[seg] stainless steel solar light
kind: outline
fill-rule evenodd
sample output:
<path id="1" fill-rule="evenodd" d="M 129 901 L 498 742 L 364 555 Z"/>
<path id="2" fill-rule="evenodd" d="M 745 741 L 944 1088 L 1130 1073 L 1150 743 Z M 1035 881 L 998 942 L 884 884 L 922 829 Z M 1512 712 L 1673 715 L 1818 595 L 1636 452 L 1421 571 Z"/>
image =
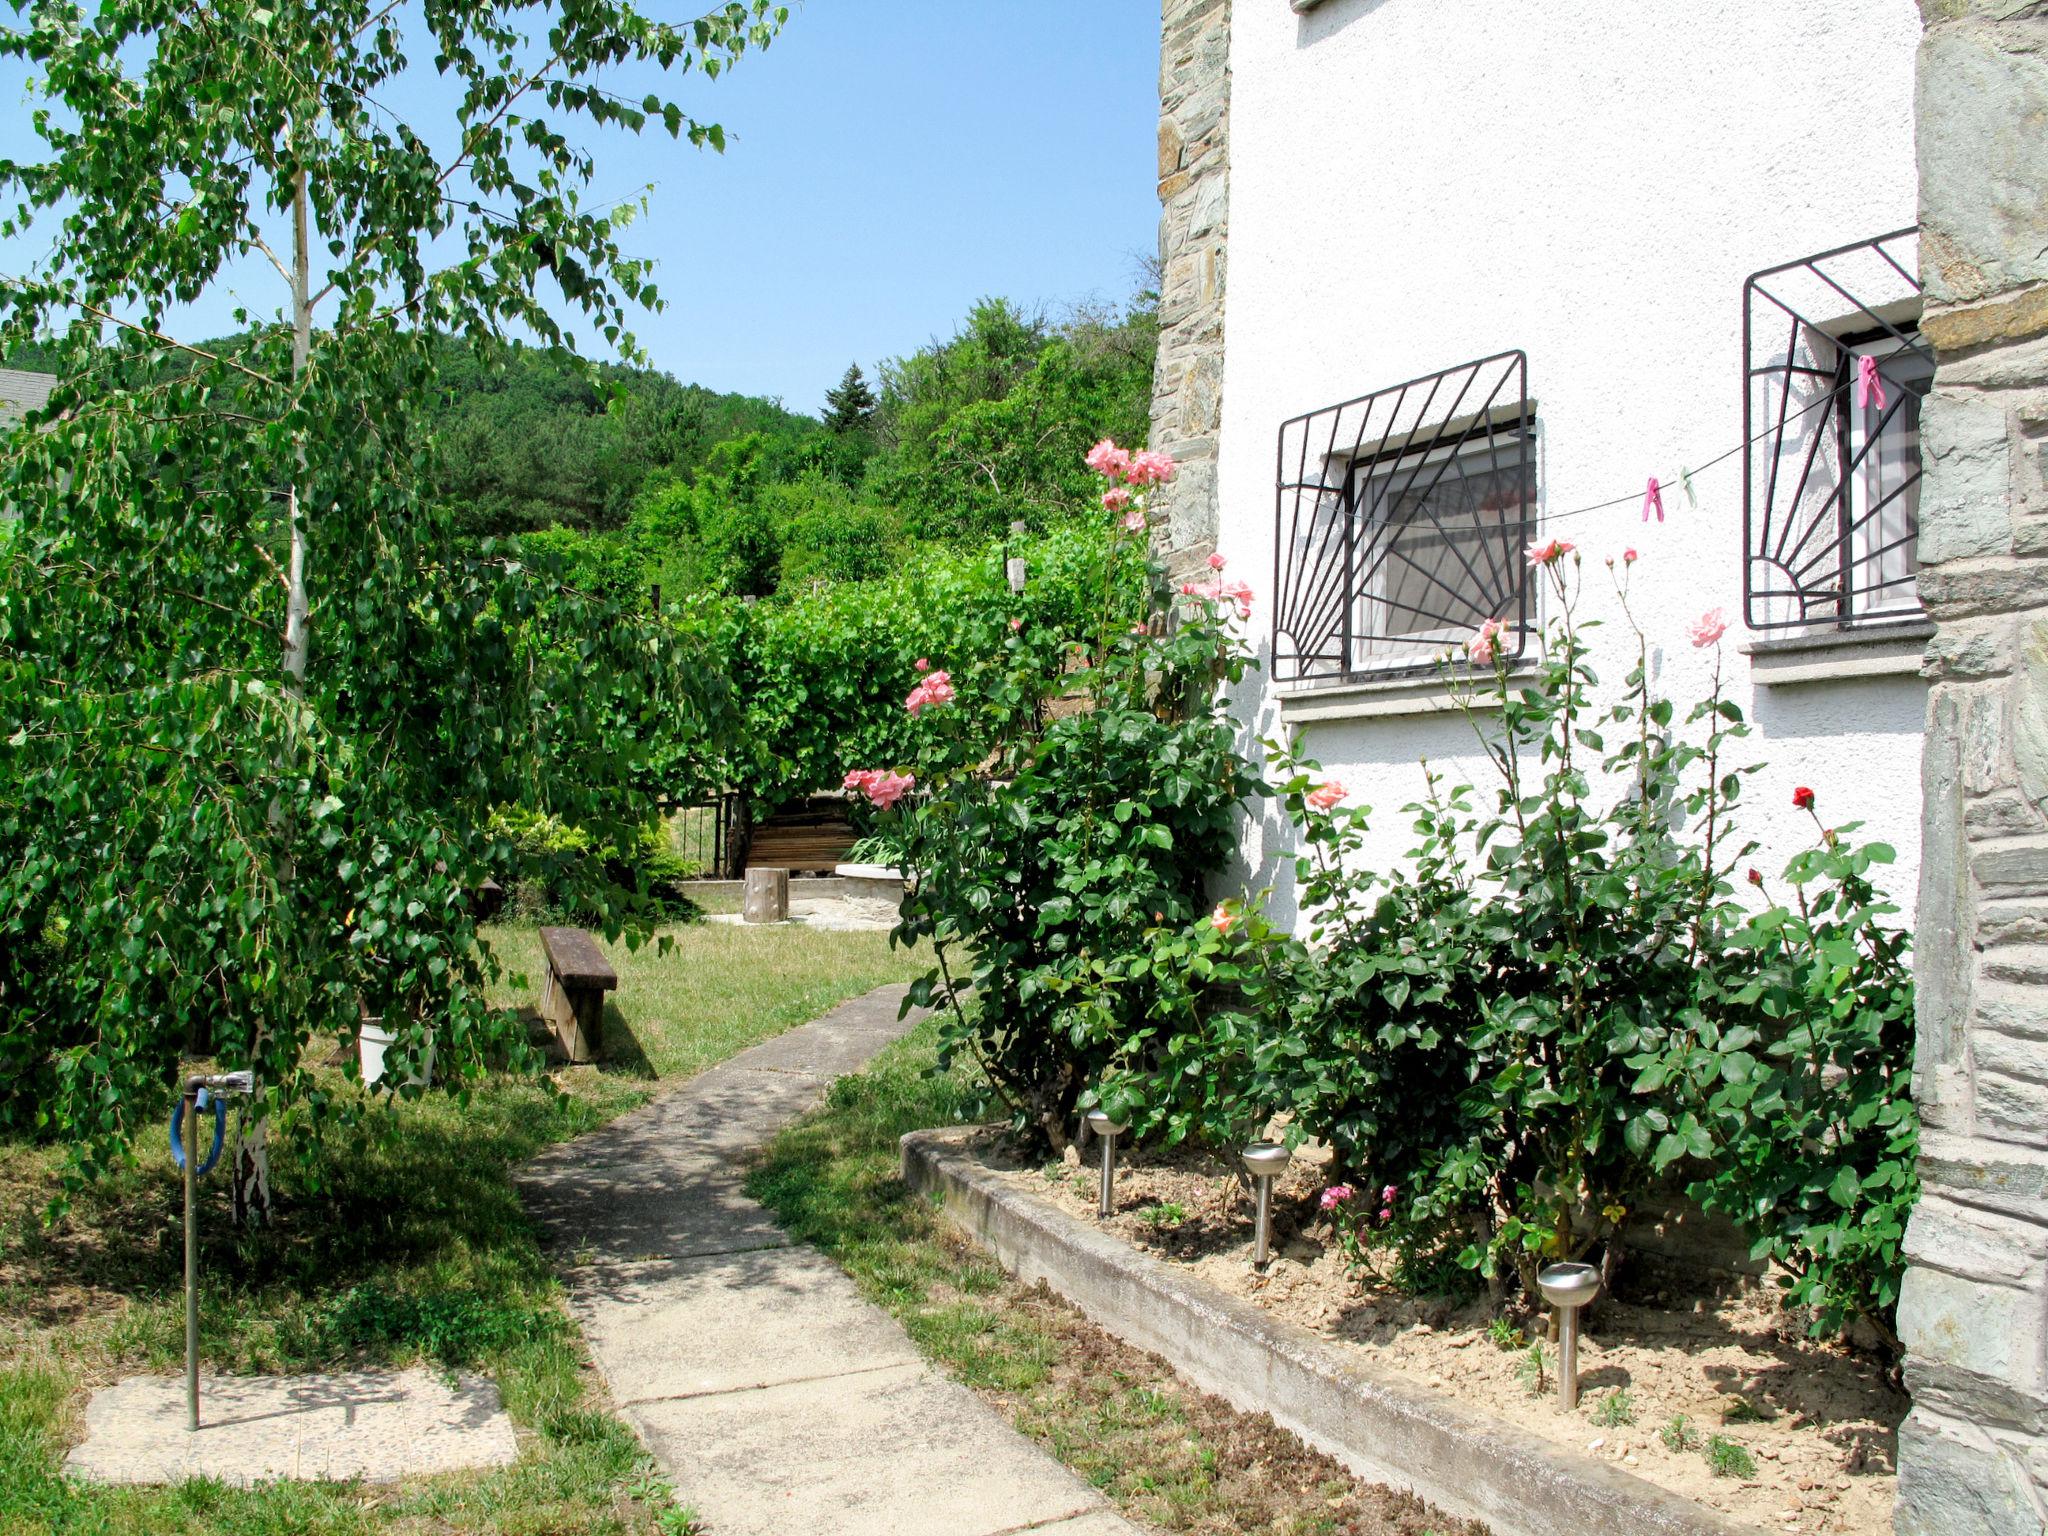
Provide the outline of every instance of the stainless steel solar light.
<path id="1" fill-rule="evenodd" d="M 1600 1289 L 1600 1277 L 1597 1267 L 1582 1263 L 1560 1263 L 1546 1267 L 1537 1276 L 1538 1286 L 1545 1299 L 1559 1311 L 1558 1397 L 1560 1406 L 1568 1412 L 1575 1408 L 1578 1396 L 1576 1361 L 1580 1310 L 1596 1298 Z"/>
<path id="2" fill-rule="evenodd" d="M 1091 1132 L 1099 1139 L 1101 1146 L 1098 1218 L 1108 1218 L 1113 1212 L 1113 1201 L 1116 1139 L 1126 1128 L 1099 1107 L 1087 1111 L 1084 1120 Z"/>
<path id="3" fill-rule="evenodd" d="M 1290 1161 L 1290 1154 L 1282 1144 L 1260 1141 L 1248 1145 L 1241 1155 L 1243 1164 L 1254 1180 L 1256 1193 L 1254 1264 L 1261 1269 L 1268 1263 L 1270 1252 L 1270 1223 L 1272 1188 L 1275 1178 L 1286 1169 Z"/>

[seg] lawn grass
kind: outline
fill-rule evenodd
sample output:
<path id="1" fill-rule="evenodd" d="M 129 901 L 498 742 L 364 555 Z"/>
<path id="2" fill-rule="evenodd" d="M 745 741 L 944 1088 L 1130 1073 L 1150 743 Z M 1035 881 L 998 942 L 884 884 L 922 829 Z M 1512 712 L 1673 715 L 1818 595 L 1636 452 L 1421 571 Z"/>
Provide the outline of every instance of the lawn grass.
<path id="1" fill-rule="evenodd" d="M 84 1192 L 52 1228 L 38 1216 L 57 1184 L 55 1149 L 0 1143 L 0 1534 L 278 1536 L 282 1533 L 486 1532 L 517 1536 L 685 1532 L 688 1520 L 597 1391 L 553 1274 L 509 1182 L 514 1167 L 547 1145 L 591 1129 L 675 1080 L 915 968 L 879 934 L 697 926 L 676 929 L 670 953 L 614 951 L 621 978 L 602 1065 L 557 1072 L 560 1094 L 533 1080 L 497 1076 L 474 1086 L 467 1103 L 436 1093 L 331 1130 L 319 1144 L 275 1151 L 276 1222 L 268 1230 L 238 1240 L 226 1218 L 224 1180 L 203 1187 L 201 1348 L 208 1370 L 277 1372 L 420 1363 L 480 1369 L 495 1377 L 520 1434 L 522 1461 L 510 1468 L 379 1488 L 303 1482 L 240 1491 L 198 1481 L 167 1489 L 104 1489 L 72 1483 L 58 1472 L 92 1386 L 138 1371 L 173 1371 L 183 1364 L 181 1193 L 160 1134 L 140 1137 L 137 1163 Z M 534 974 L 539 946 L 530 928 L 493 931 L 508 966 Z M 356 1092 L 335 1072 L 326 1086 L 343 1095 Z M 527 1001 L 510 982 L 501 1001 Z"/>
<path id="2" fill-rule="evenodd" d="M 926 1354 L 995 1404 L 1019 1428 L 1108 1495 L 1127 1517 L 1162 1530 L 1214 1536 L 1484 1536 L 1484 1528 L 1444 1516 L 1406 1494 L 1357 1482 L 1335 1461 L 1309 1449 L 1265 1416 L 1245 1414 L 1191 1387 L 1158 1360 L 1110 1337 L 1041 1286 L 1026 1289 L 941 1219 L 933 1203 L 913 1194 L 898 1177 L 898 1138 L 907 1131 L 959 1122 L 966 1095 L 960 1077 L 932 1075 L 937 1033 L 929 1023 L 881 1054 L 867 1072 L 838 1080 L 822 1108 L 779 1136 L 749 1179 L 749 1189 L 792 1233 L 834 1257 L 871 1299 L 895 1315 Z"/>

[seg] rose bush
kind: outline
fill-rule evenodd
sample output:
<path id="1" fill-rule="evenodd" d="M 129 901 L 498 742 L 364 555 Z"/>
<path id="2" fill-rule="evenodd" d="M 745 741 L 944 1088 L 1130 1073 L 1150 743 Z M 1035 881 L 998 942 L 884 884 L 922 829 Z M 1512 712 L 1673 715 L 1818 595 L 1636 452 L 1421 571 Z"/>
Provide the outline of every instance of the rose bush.
<path id="1" fill-rule="evenodd" d="M 1347 1196 L 1335 1204 L 1336 1225 L 1355 1249 L 1392 1242 L 1401 1272 L 1430 1274 L 1451 1256 L 1500 1284 L 1512 1275 L 1532 1293 L 1538 1265 L 1566 1257 L 1619 1266 L 1625 1222 L 1682 1177 L 1691 1196 L 1741 1223 L 1822 1331 L 1862 1316 L 1889 1338 L 1905 1216 L 1915 1195 L 1909 942 L 1869 879 L 1892 850 L 1848 843 L 1853 827 L 1829 828 L 1785 872 L 1794 900 L 1755 911 L 1735 899 L 1739 873 L 1753 850 L 1734 823 L 1751 765 L 1730 761 L 1749 728 L 1719 684 L 1723 616 L 1710 611 L 1687 627 L 1688 639 L 1717 656 L 1714 686 L 1684 717 L 1649 685 L 1649 646 L 1627 603 L 1631 551 L 1615 575 L 1620 611 L 1635 635 L 1635 664 L 1617 693 L 1603 701 L 1578 608 L 1580 563 L 1570 545 L 1553 539 L 1528 550 L 1556 614 L 1534 677 L 1510 677 L 1490 622 L 1465 647 L 1475 671 L 1453 680 L 1497 778 L 1489 793 L 1429 773 L 1424 801 L 1409 807 L 1418 841 L 1401 869 L 1360 868 L 1368 812 L 1287 745 L 1269 743 L 1281 795 L 1301 833 L 1302 939 L 1263 935 L 1244 991 L 1261 1024 L 1203 1040 L 1249 1103 L 1217 1121 L 1251 1122 L 1284 1110 L 1292 1138 L 1320 1137 L 1336 1150 L 1341 1187 L 1397 1188 L 1389 1218 Z"/>
<path id="2" fill-rule="evenodd" d="M 1173 473 L 1162 454 L 1130 453 L 1105 440 L 1087 458 L 1108 483 L 1102 498 L 1111 536 L 1089 628 L 1080 638 L 1033 624 L 1016 597 L 992 603 L 985 617 L 999 643 L 987 658 L 927 657 L 900 710 L 912 743 L 899 763 L 853 769 L 846 783 L 874 803 L 913 876 L 897 939 L 930 943 L 935 969 L 912 988 L 912 1001 L 942 1009 L 942 1059 L 971 1053 L 1013 1126 L 1040 1144 L 1063 1145 L 1084 1095 L 1149 1070 L 1159 1054 L 1159 993 L 1186 985 L 1169 956 L 1206 907 L 1205 880 L 1229 853 L 1236 808 L 1260 783 L 1234 749 L 1235 729 L 1219 702 L 1219 685 L 1239 679 L 1249 659 L 1233 628 L 1239 597 L 1189 590 L 1178 602 L 1140 537 L 1146 492 Z M 887 796 L 880 786 L 915 779 L 914 794 Z"/>

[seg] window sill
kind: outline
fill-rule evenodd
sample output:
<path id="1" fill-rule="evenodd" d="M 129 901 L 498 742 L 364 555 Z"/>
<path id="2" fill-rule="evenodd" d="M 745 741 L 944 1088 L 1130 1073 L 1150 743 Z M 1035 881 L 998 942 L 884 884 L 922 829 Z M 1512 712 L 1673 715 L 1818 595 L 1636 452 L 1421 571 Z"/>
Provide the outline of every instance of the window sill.
<path id="1" fill-rule="evenodd" d="M 1442 676 L 1432 673 L 1341 684 L 1284 684 L 1275 689 L 1283 725 L 1422 716 L 1454 712 L 1460 708 L 1457 695 Z M 1498 709 L 1498 699 L 1489 693 L 1468 700 L 1464 706 L 1480 713 Z M 1511 681 L 1534 675 L 1534 663 L 1526 661 L 1513 665 L 1508 674 Z M 1472 681 L 1483 685 L 1487 680 L 1483 674 Z"/>
<path id="2" fill-rule="evenodd" d="M 1753 681 L 1764 687 L 1796 686 L 1870 677 L 1917 676 L 1921 672 L 1924 649 L 1935 628 L 1930 620 L 1916 617 L 1854 629 L 1798 635 L 1759 635 L 1742 644 L 1740 650 L 1751 659 Z"/>

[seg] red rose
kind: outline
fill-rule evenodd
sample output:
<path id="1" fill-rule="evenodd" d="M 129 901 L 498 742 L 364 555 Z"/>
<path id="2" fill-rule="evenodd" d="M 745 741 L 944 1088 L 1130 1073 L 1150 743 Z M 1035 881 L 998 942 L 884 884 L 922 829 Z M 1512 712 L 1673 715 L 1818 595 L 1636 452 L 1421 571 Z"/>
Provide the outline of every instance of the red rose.
<path id="1" fill-rule="evenodd" d="M 1795 807 L 1804 810 L 1812 810 L 1816 802 L 1815 792 L 1810 787 L 1800 786 L 1795 788 L 1792 799 Z"/>

